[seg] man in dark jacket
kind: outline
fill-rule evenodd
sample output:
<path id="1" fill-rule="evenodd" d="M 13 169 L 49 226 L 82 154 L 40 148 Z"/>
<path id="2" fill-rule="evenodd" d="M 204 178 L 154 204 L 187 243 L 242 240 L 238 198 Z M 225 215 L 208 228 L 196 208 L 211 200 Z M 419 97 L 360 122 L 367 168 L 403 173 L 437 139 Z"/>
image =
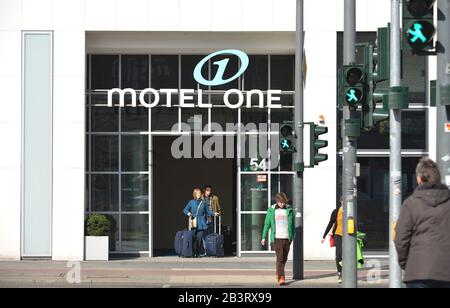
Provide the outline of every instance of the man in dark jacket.
<path id="1" fill-rule="evenodd" d="M 441 179 L 437 165 L 431 159 L 422 158 L 416 169 L 416 175 L 419 186 L 415 192 L 404 202 L 396 228 L 395 243 L 401 268 L 405 270 L 404 281 L 408 288 L 450 287 L 450 192 L 447 186 L 441 184 Z"/>

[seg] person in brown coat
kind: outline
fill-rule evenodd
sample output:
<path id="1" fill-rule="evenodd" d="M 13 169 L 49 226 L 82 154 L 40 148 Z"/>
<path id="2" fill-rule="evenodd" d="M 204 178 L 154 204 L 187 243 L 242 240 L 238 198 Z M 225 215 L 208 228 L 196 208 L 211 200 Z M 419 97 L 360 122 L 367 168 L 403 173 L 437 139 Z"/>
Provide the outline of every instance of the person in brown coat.
<path id="1" fill-rule="evenodd" d="M 399 219 L 396 226 L 395 243 L 401 268 L 405 270 L 403 279 L 408 288 L 430 288 L 439 287 L 450 288 L 450 191 L 447 186 L 441 184 L 441 179 L 437 165 L 431 159 L 422 158 L 417 166 L 416 173 L 418 187 L 414 193 L 404 202 Z"/>

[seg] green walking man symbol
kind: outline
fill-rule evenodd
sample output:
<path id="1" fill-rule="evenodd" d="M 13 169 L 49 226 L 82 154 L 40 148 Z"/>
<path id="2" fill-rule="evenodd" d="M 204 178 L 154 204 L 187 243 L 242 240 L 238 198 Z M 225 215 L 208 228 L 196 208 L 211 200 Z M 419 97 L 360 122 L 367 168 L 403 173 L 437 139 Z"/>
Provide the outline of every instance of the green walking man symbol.
<path id="1" fill-rule="evenodd" d="M 357 103 L 358 102 L 358 98 L 357 98 L 355 89 L 351 89 L 347 92 L 346 97 L 347 95 L 347 101 L 348 103 L 352 103 L 354 100 L 354 103 Z"/>
<path id="2" fill-rule="evenodd" d="M 419 39 L 424 43 L 426 42 L 426 38 L 423 34 L 422 31 L 423 27 L 420 23 L 416 23 L 412 26 L 414 27 L 414 32 L 410 27 L 409 31 L 408 31 L 411 36 L 414 36 L 409 40 L 413 43 L 414 43 Z"/>
<path id="3" fill-rule="evenodd" d="M 285 149 L 289 149 L 290 147 L 288 140 L 284 139 L 283 141 L 282 139 L 282 148 Z"/>

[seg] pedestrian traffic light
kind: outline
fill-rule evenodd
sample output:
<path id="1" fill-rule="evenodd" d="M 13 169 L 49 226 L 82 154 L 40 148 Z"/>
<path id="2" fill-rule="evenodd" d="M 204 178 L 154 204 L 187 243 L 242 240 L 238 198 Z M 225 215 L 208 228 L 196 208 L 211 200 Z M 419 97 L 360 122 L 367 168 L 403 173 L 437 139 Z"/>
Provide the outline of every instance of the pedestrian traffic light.
<path id="1" fill-rule="evenodd" d="M 405 35 L 405 40 L 406 42 L 405 47 L 409 48 L 416 54 L 423 52 L 429 51 L 434 49 L 434 37 L 436 33 L 434 25 L 434 5 L 437 0 L 403 0 L 403 31 Z"/>
<path id="2" fill-rule="evenodd" d="M 320 136 L 328 132 L 328 127 L 324 126 L 320 126 L 312 122 L 310 132 L 310 166 L 318 165 L 321 162 L 328 160 L 328 155 L 326 154 L 319 153 L 319 150 L 328 146 L 328 141 L 319 139 Z"/>
<path id="3" fill-rule="evenodd" d="M 389 119 L 389 106 L 388 95 L 389 91 L 386 89 L 377 89 L 377 83 L 385 81 L 389 79 L 389 71 L 390 67 L 389 50 L 390 46 L 389 35 L 389 28 L 378 28 L 377 44 L 375 47 L 368 43 L 357 44 L 357 53 L 361 53 L 361 56 L 364 60 L 364 64 L 366 72 L 366 83 L 367 85 L 366 98 L 361 106 L 361 128 L 367 131 L 371 130 L 378 122 Z M 382 104 L 382 108 L 376 105 Z"/>
<path id="4" fill-rule="evenodd" d="M 280 126 L 279 129 L 280 141 L 279 146 L 280 152 L 286 152 L 290 153 L 295 152 L 294 141 L 293 143 L 294 133 L 294 122 L 290 121 L 283 121 Z"/>
<path id="5" fill-rule="evenodd" d="M 345 65 L 342 72 L 343 98 L 343 103 L 348 106 L 352 108 L 357 108 L 357 106 L 362 104 L 365 96 L 365 73 L 363 65 Z"/>

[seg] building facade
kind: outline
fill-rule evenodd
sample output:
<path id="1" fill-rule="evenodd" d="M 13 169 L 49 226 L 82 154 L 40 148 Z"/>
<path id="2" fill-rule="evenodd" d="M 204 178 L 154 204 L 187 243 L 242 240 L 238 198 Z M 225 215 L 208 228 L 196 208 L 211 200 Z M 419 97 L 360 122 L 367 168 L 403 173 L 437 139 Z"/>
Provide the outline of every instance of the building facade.
<path id="1" fill-rule="evenodd" d="M 84 256 L 84 219 L 92 213 L 105 214 L 115 222 L 115 230 L 111 233 L 110 249 L 113 254 L 160 256 L 171 254 L 174 233 L 187 224 L 181 213 L 195 186 L 211 184 L 221 200 L 224 213 L 223 222 L 235 240 L 234 252 L 239 256 L 272 255 L 271 248 L 259 245 L 265 212 L 277 191 L 284 191 L 291 197 L 293 175 L 290 155 L 281 155 L 279 165 L 269 170 L 259 167 L 262 157 L 240 157 L 242 139 L 255 133 L 269 140 L 279 131 L 236 133 L 208 130 L 204 136 L 226 136 L 235 156 L 221 159 L 175 159 L 170 155 L 172 143 L 183 131 L 172 132 L 173 125 L 187 123 L 193 136 L 198 135 L 197 128 L 212 123 L 224 124 L 229 123 L 279 123 L 293 118 L 295 45 L 295 0 L 164 0 L 0 0 L 0 141 L 0 259 L 43 257 L 58 260 L 82 260 Z M 320 241 L 332 210 L 336 207 L 341 188 L 342 152 L 340 145 L 340 111 L 337 105 L 337 70 L 342 62 L 343 0 L 305 0 L 305 17 L 307 73 L 305 93 L 305 121 L 317 122 L 322 115 L 330 132 L 326 135 L 328 160 L 317 167 L 305 171 L 304 204 L 305 258 L 309 260 L 333 259 L 334 251 Z M 359 139 L 358 159 L 360 166 L 358 211 L 360 228 L 368 234 L 368 249 L 382 251 L 388 248 L 389 138 L 388 123 L 382 123 Z M 403 83 L 411 89 L 411 109 L 403 112 L 403 163 L 405 196 L 414 189 L 414 167 L 419 158 L 428 155 L 435 159 L 435 108 L 428 108 L 428 81 L 435 78 L 436 59 L 415 58 L 404 54 Z M 202 99 L 213 106 L 207 109 L 180 107 L 175 94 L 172 107 L 159 106 L 154 108 L 107 107 L 107 90 L 116 87 L 137 89 L 203 89 Z M 206 87 L 198 84 L 192 75 L 195 65 L 207 55 L 223 49 L 239 49 L 249 55 L 250 65 L 243 75 L 226 86 Z M 377 28 L 386 26 L 390 18 L 390 0 L 357 0 L 357 21 L 358 41 L 375 41 Z M 233 88 L 241 90 L 259 89 L 267 95 L 268 88 L 281 90 L 281 109 L 255 108 L 228 109 L 221 101 L 225 91 Z M 217 67 L 210 60 L 203 73 L 211 79 L 217 72 Z M 241 62 L 235 57 L 229 57 L 228 69 L 237 71 Z"/>

